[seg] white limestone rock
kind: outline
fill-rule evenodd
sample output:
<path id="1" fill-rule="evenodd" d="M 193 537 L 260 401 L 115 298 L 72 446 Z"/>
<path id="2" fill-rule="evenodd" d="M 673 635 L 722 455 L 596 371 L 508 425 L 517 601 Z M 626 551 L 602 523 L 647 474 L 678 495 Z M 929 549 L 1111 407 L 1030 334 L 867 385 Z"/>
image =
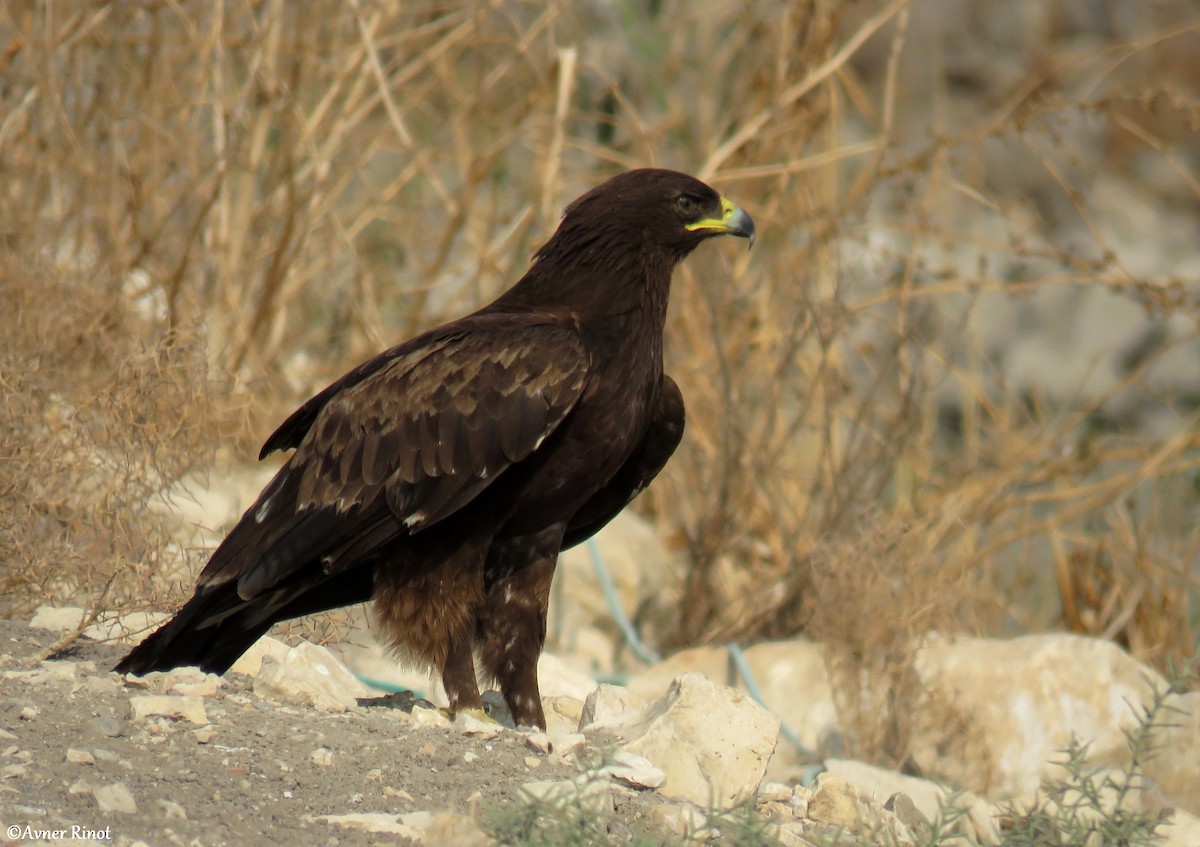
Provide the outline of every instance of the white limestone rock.
<path id="1" fill-rule="evenodd" d="M 624 750 L 645 757 L 664 772 L 666 778 L 660 790 L 664 796 L 705 805 L 731 806 L 741 798 L 755 795 L 778 739 L 780 719 L 737 690 L 717 685 L 701 674 L 687 673 L 675 680 L 665 694 L 642 711 L 627 714 L 623 720 L 605 726 L 618 737 Z"/>
<path id="2" fill-rule="evenodd" d="M 108 641 L 127 646 L 138 644 L 171 616 L 167 613 L 142 611 L 127 612 L 103 611 L 82 632 L 85 637 L 98 641 Z M 77 629 L 89 613 L 81 607 L 69 606 L 57 607 L 39 606 L 28 624 L 32 627 L 58 633 L 68 633 Z"/>
<path id="3" fill-rule="evenodd" d="M 356 679 L 327 648 L 306 641 L 287 652 L 281 661 L 266 657 L 254 681 L 254 692 L 334 712 L 339 712 L 357 708 L 357 698 L 372 696 L 372 691 Z"/>
<path id="4" fill-rule="evenodd" d="M 657 789 L 664 784 L 666 777 L 665 772 L 643 756 L 623 750 L 617 752 L 601 769 L 617 781 L 636 789 Z"/>
<path id="5" fill-rule="evenodd" d="M 1169 819 L 1156 830 L 1156 834 L 1163 839 L 1160 847 L 1195 847 L 1200 844 L 1200 817 L 1176 808 L 1170 815 Z"/>
<path id="6" fill-rule="evenodd" d="M 550 653 L 543 652 L 538 658 L 538 685 L 540 694 L 544 698 L 565 696 L 580 701 L 585 701 L 592 691 L 597 687 L 597 683 L 589 676 L 574 670 Z"/>
<path id="7" fill-rule="evenodd" d="M 807 809 L 807 819 L 831 831 L 841 830 L 865 838 L 870 838 L 875 843 L 885 843 L 915 845 L 918 839 L 909 827 L 853 783 L 826 771 L 819 775 L 813 787 Z"/>
<path id="8" fill-rule="evenodd" d="M 575 733 L 579 726 L 584 707 L 584 702 L 573 697 L 565 696 L 542 697 L 544 713 L 547 723 L 547 731 L 551 736 L 571 734 Z"/>
<path id="9" fill-rule="evenodd" d="M 1042 779 L 1062 774 L 1054 764 L 1073 736 L 1090 744 L 1089 760 L 1119 767 L 1129 760 L 1126 732 L 1137 724 L 1134 708 L 1150 703 L 1151 686 L 1166 686 L 1164 679 L 1110 642 L 1072 635 L 1048 634 L 1005 640 L 966 638 L 934 638 L 920 649 L 915 665 L 925 700 L 915 717 L 911 742 L 913 760 L 922 773 L 947 784 L 958 785 L 994 800 L 1033 795 Z"/>
<path id="10" fill-rule="evenodd" d="M 551 806 L 564 805 L 576 806 L 597 815 L 611 814 L 614 810 L 610 781 L 607 774 L 591 772 L 579 775 L 571 779 L 559 780 L 543 780 L 524 783 L 521 788 L 531 797 Z"/>
<path id="11" fill-rule="evenodd" d="M 820 645 L 799 639 L 762 643 L 745 649 L 744 655 L 767 708 L 779 716 L 809 750 L 819 751 L 840 734 L 838 717 Z M 745 682 L 736 674 L 732 674 L 728 650 L 720 647 L 699 647 L 677 653 L 631 680 L 627 690 L 650 700 L 660 696 L 672 679 L 687 671 L 699 671 L 715 681 L 746 690 Z M 801 760 L 792 745 L 781 745 L 772 764 L 772 773 L 777 777 Z"/>
<path id="12" fill-rule="evenodd" d="M 154 716 L 183 719 L 200 726 L 209 724 L 203 699 L 197 696 L 183 695 L 163 695 L 154 694 L 132 696 L 129 700 L 134 719 L 142 720 Z"/>
<path id="13" fill-rule="evenodd" d="M 281 641 L 271 636 L 262 636 L 230 666 L 229 672 L 254 677 L 258 675 L 264 659 L 268 657 L 282 663 L 291 648 Z"/>
<path id="14" fill-rule="evenodd" d="M 355 813 L 306 816 L 305 820 L 318 821 L 342 827 L 376 833 L 390 834 L 412 839 L 418 842 L 424 843 L 424 831 L 432 823 L 433 815 L 426 810 L 403 814 L 373 813 Z"/>
<path id="15" fill-rule="evenodd" d="M 122 781 L 111 784 L 93 788 L 91 792 L 101 810 L 107 812 L 114 812 L 122 814 L 137 814 L 137 804 L 135 799 L 127 786 Z"/>
<path id="16" fill-rule="evenodd" d="M 855 760 L 829 759 L 823 762 L 827 773 L 854 784 L 867 797 L 884 807 L 898 794 L 907 797 L 926 821 L 933 822 L 946 814 L 950 792 L 935 782 L 899 773 Z M 988 803 L 970 792 L 960 792 L 954 796 L 955 806 L 966 809 L 966 815 L 960 819 L 954 831 L 963 833 L 975 843 L 991 845 L 1000 843 L 1000 835 Z"/>
<path id="17" fill-rule="evenodd" d="M 629 688 L 607 684 L 601 684 L 586 698 L 578 723 L 578 729 L 600 729 L 613 724 L 619 724 L 630 714 L 644 710 L 648 704 L 645 698 Z"/>
<path id="18" fill-rule="evenodd" d="M 678 561 L 666 548 L 660 535 L 650 523 L 629 511 L 624 511 L 597 533 L 594 539 L 623 610 L 631 619 L 654 618 L 653 607 L 663 606 L 683 573 Z M 582 544 L 560 554 L 555 577 L 555 594 L 561 598 L 560 615 L 551 619 L 548 640 L 555 650 L 572 651 L 573 634 L 587 628 L 598 628 L 614 636 L 618 635 L 608 600 L 597 577 L 590 544 Z M 611 649 L 609 656 L 596 659 L 612 661 Z"/>
<path id="19" fill-rule="evenodd" d="M 1171 710 L 1165 717 L 1167 725 L 1157 729 L 1152 737 L 1154 754 L 1145 764 L 1146 773 L 1174 806 L 1195 815 L 1200 815 L 1200 692 L 1194 691 L 1181 695 L 1171 696 L 1166 703 Z M 1200 844 L 1200 837 L 1195 843 Z"/>

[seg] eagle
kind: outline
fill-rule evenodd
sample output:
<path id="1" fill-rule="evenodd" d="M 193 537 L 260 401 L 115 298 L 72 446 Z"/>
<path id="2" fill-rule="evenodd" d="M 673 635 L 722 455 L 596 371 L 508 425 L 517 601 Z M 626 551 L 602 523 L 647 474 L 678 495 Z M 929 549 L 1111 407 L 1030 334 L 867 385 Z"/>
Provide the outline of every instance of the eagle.
<path id="1" fill-rule="evenodd" d="M 259 459 L 281 449 L 294 451 L 212 555 L 197 580 L 194 594 L 177 614 L 120 661 L 117 672 L 143 674 L 189 664 L 220 675 L 277 621 L 372 600 L 378 629 L 392 651 L 441 674 L 451 711 L 482 708 L 477 672 L 497 684 L 517 726 L 546 727 L 535 668 L 545 640 L 548 599 L 558 553 L 589 538 L 619 513 L 661 470 L 681 440 L 685 416 L 681 391 L 663 369 L 663 339 L 671 278 L 675 266 L 705 239 L 724 234 L 755 240 L 751 217 L 704 183 L 681 172 L 643 168 L 621 174 L 585 193 L 567 207 L 556 230 L 515 286 L 474 313 L 425 332 L 366 361 L 305 402 L 264 442 Z"/>

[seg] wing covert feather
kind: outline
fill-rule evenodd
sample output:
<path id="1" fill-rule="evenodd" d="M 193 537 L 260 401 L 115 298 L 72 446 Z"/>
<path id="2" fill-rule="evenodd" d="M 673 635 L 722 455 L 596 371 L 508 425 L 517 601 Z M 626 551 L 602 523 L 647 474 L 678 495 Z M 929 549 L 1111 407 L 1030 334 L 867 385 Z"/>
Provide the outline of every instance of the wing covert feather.
<path id="1" fill-rule="evenodd" d="M 589 358 L 580 338 L 562 325 L 522 323 L 470 328 L 390 352 L 393 359 L 336 392 L 328 393 L 291 458 L 215 553 L 201 577 L 201 585 L 238 580 L 240 593 L 259 594 L 316 559 L 330 572 L 342 569 L 377 545 L 405 532 L 416 532 L 448 516 L 476 498 L 504 469 L 527 458 L 570 412 L 586 386 Z M 380 511 L 385 502 L 392 515 L 392 530 Z"/>

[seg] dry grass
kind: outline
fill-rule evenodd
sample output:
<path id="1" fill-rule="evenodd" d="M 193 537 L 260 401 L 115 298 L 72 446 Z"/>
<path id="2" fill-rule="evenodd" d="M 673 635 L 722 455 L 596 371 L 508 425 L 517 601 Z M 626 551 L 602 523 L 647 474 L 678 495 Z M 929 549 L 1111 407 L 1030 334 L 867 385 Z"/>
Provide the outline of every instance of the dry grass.
<path id="1" fill-rule="evenodd" d="M 186 473 L 208 467 L 216 424 L 202 351 L 186 330 L 165 336 L 159 322 L 143 318 L 115 280 L 107 280 L 33 256 L 7 256 L 0 263 L 0 310 L 10 321 L 0 356 L 0 442 L 4 443 L 0 480 L 0 615 L 27 614 L 37 604 L 121 605 L 145 598 L 153 575 L 185 579 L 197 552 L 182 548 L 173 537 L 174 524 L 146 506 L 164 496 Z"/>
<path id="2" fill-rule="evenodd" d="M 690 405 L 688 438 L 664 477 L 639 504 L 685 551 L 688 567 L 671 644 L 812 634 L 838 646 L 849 674 L 902 684 L 914 637 L 933 628 L 1001 633 L 1057 626 L 1114 638 L 1153 663 L 1195 654 L 1198 624 L 1197 400 L 1154 375 L 1195 348 L 1200 311 L 1195 280 L 1164 257 L 1151 268 L 1098 186 L 1110 178 L 1147 187 L 1162 222 L 1194 221 L 1200 204 L 1197 67 L 1200 20 L 1184 3 L 1163 3 L 1135 29 L 1087 29 L 1056 3 L 1014 42 L 970 42 L 960 51 L 930 23 L 928 4 L 802 0 L 793 3 L 265 2 L 10 4 L 0 10 L 0 209 L 5 299 L 17 302 L 17 330 L 2 342 L 5 457 L 0 562 L 10 610 L 99 590 L 123 559 L 145 586 L 167 549 L 164 529 L 142 530 L 143 504 L 190 468 L 205 465 L 214 429 L 240 457 L 305 393 L 397 338 L 479 303 L 516 278 L 571 196 L 617 169 L 655 163 L 701 173 L 753 212 L 762 237 L 749 257 L 721 244 L 680 273 L 671 317 L 669 358 Z M 1096 368 L 1050 396 L 1011 376 L 1010 342 L 992 316 L 1016 303 L 1061 303 L 1065 322 L 1084 291 L 1145 310 L 1167 341 L 1125 351 L 1116 378 L 1097 381 L 1105 344 L 1066 336 L 1037 369 L 1082 348 L 1096 351 Z M 902 756 L 898 706 L 863 731 L 865 746 Z"/>

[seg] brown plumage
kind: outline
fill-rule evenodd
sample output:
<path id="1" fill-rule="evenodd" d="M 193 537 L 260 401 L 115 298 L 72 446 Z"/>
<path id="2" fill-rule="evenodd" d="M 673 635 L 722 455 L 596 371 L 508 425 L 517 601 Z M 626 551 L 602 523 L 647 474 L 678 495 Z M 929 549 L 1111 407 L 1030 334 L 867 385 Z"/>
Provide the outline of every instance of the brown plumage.
<path id="1" fill-rule="evenodd" d="M 481 707 L 474 658 L 488 678 L 497 681 L 517 724 L 545 727 L 535 668 L 544 641 L 549 590 L 558 552 L 586 539 L 615 516 L 662 468 L 683 435 L 684 409 L 679 389 L 662 371 L 662 342 L 671 271 L 702 240 L 722 233 L 754 239 L 751 218 L 702 183 L 681 173 L 647 168 L 617 176 L 574 201 L 524 277 L 500 298 L 473 314 L 431 330 L 362 364 L 306 402 L 265 442 L 259 458 L 281 448 L 295 451 L 214 553 L 199 578 L 194 596 L 177 615 L 122 660 L 117 671 L 142 673 L 190 664 L 221 674 L 276 621 L 374 598 L 377 618 L 395 649 L 440 671 L 453 709 Z"/>

